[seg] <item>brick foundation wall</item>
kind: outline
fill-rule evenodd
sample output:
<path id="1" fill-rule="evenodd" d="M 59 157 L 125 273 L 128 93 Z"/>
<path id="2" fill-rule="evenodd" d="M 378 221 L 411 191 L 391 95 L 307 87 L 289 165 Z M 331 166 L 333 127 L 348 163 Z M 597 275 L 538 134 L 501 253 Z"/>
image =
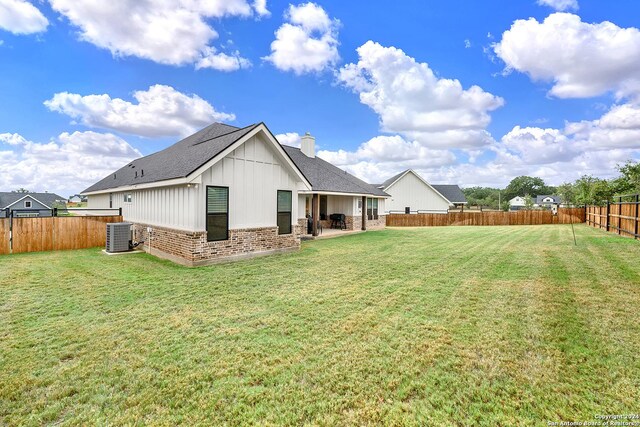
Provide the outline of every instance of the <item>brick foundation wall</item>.
<path id="1" fill-rule="evenodd" d="M 229 230 L 229 239 L 223 241 L 207 242 L 207 231 L 192 232 L 135 223 L 133 227 L 135 241 L 145 240 L 144 250 L 153 254 L 190 266 L 206 264 L 212 261 L 233 257 L 249 256 L 252 254 L 267 253 L 300 248 L 300 242 L 298 238 L 298 226 L 294 226 L 294 233 L 286 235 L 277 235 L 278 227 L 273 227 L 238 229 Z M 148 235 L 147 227 L 152 227 L 151 240 Z"/>

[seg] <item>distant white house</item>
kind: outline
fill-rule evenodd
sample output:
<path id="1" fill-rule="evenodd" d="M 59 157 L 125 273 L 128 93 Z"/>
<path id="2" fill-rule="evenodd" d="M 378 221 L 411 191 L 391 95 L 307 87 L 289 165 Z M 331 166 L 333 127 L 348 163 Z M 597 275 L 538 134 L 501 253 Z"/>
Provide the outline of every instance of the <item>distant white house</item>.
<path id="1" fill-rule="evenodd" d="M 390 178 L 383 183 L 376 186 L 391 196 L 385 203 L 386 213 L 447 213 L 450 207 L 458 205 L 463 205 L 468 202 L 458 185 L 431 185 L 417 173 L 410 168 Z"/>
<path id="2" fill-rule="evenodd" d="M 520 210 L 525 208 L 526 204 L 525 198 L 520 196 L 517 196 L 509 200 L 510 211 L 515 211 Z"/>

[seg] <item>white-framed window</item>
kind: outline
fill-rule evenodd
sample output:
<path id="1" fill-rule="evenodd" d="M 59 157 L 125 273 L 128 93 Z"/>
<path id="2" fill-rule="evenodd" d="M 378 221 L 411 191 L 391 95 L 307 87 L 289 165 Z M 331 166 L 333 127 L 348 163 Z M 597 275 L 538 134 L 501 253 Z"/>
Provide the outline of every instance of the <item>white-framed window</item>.
<path id="1" fill-rule="evenodd" d="M 132 197 L 131 193 L 125 193 L 124 196 L 124 202 L 127 203 L 131 203 L 132 201 Z"/>
<path id="2" fill-rule="evenodd" d="M 32 206 L 32 202 L 28 200 L 24 202 L 24 207 L 27 208 L 31 208 Z"/>

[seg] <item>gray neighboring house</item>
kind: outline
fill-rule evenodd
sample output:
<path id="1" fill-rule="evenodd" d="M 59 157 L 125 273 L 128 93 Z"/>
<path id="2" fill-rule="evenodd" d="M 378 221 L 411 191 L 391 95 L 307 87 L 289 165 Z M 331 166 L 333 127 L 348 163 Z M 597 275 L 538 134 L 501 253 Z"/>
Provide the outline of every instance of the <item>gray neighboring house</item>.
<path id="1" fill-rule="evenodd" d="M 0 217 L 7 217 L 7 209 L 9 212 L 16 211 L 13 216 L 22 217 L 47 217 L 51 216 L 51 211 L 56 203 L 65 204 L 67 199 L 54 193 L 28 193 L 6 192 L 0 192 Z"/>
<path id="2" fill-rule="evenodd" d="M 537 195 L 536 198 L 534 205 L 536 207 L 551 207 L 555 205 L 559 206 L 562 202 L 560 197 L 559 196 L 547 195 Z"/>

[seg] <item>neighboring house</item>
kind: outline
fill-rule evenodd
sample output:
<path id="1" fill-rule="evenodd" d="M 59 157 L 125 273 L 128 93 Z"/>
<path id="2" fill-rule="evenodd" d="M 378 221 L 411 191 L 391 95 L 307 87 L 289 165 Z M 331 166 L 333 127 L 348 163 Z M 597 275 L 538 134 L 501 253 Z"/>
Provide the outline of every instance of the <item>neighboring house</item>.
<path id="1" fill-rule="evenodd" d="M 68 199 L 69 204 L 70 203 L 79 203 L 86 202 L 87 200 L 86 196 L 82 196 L 82 195 L 77 194 L 72 196 Z"/>
<path id="2" fill-rule="evenodd" d="M 408 169 L 390 178 L 383 183 L 375 186 L 383 190 L 392 197 L 386 201 L 386 213 L 447 213 L 450 207 L 467 203 L 465 196 L 457 185 L 431 185 L 413 170 Z"/>
<path id="3" fill-rule="evenodd" d="M 523 209 L 526 207 L 526 202 L 525 198 L 520 196 L 517 196 L 509 200 L 510 211 L 515 211 Z"/>
<path id="4" fill-rule="evenodd" d="M 561 204 L 562 202 L 560 197 L 559 196 L 547 195 L 538 195 L 535 200 L 534 207 L 551 207 L 555 205 L 557 206 Z"/>
<path id="5" fill-rule="evenodd" d="M 386 194 L 314 156 L 314 138 L 305 134 L 302 150 L 282 146 L 263 123 L 240 128 L 219 123 L 215 123 L 159 152 L 137 159 L 83 191 L 88 198 L 88 207 L 94 209 L 122 208 L 123 219 L 133 224 L 134 240 L 144 241 L 144 249 L 153 254 L 187 265 L 201 265 L 221 258 L 246 256 L 255 253 L 268 253 L 299 248 L 299 236 L 306 232 L 307 214 L 317 213 L 312 223 L 317 225 L 321 218 L 320 212 L 324 207 L 324 214 L 341 213 L 351 218 L 351 228 L 384 227 L 385 218 L 373 210 L 374 200 L 379 209 L 383 209 Z M 371 221 L 359 206 L 363 200 L 368 204 L 371 198 Z M 352 218 L 360 212 L 359 222 Z"/>
<path id="6" fill-rule="evenodd" d="M 5 217 L 13 211 L 13 216 L 18 217 L 48 217 L 52 214 L 51 210 L 55 207 L 56 203 L 65 204 L 67 199 L 54 193 L 28 193 L 6 192 L 0 192 L 0 217 Z"/>

